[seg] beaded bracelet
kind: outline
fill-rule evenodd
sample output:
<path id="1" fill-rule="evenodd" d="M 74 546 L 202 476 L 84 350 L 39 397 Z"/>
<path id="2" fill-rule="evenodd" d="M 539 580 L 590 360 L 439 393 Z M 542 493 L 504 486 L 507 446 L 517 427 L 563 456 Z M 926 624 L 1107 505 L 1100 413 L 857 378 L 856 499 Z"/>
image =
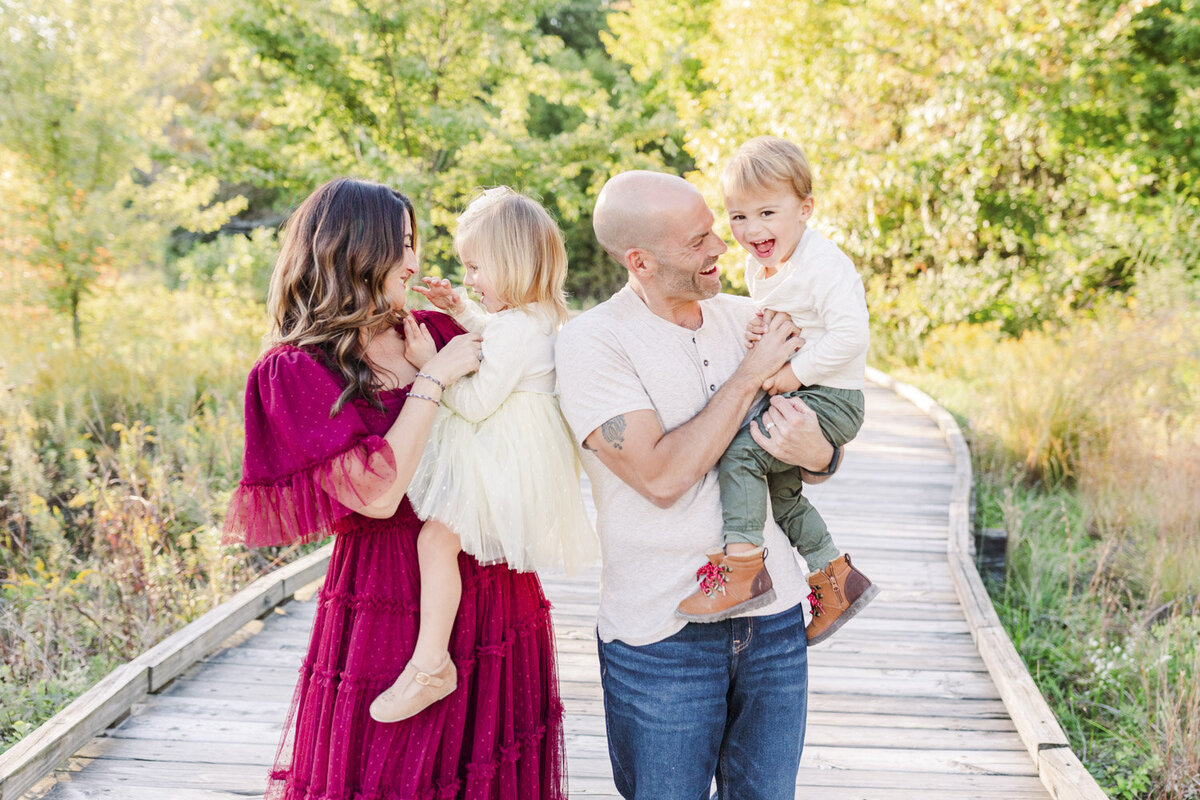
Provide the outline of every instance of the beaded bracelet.
<path id="1" fill-rule="evenodd" d="M 415 378 L 423 378 L 435 384 L 444 391 L 446 388 L 445 384 L 438 379 L 426 373 L 418 371 L 415 376 Z"/>
<path id="2" fill-rule="evenodd" d="M 440 400 L 427 395 L 415 393 L 410 393 L 406 396 L 411 399 L 420 399 L 428 401 L 440 406 Z"/>

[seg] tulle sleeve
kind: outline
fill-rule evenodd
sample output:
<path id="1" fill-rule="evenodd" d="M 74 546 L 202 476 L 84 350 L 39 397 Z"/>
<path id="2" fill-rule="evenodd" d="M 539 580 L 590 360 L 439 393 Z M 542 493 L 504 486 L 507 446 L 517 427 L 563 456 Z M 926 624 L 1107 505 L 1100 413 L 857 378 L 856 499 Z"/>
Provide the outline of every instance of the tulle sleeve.
<path id="1" fill-rule="evenodd" d="M 342 389 L 335 375 L 303 350 L 283 346 L 265 354 L 250 372 L 245 397 L 245 448 L 242 479 L 231 500 L 225 519 L 223 543 L 256 547 L 309 542 L 337 532 L 345 518 L 379 498 L 396 477 L 394 454 L 382 436 L 370 434 L 354 402 L 348 403 L 332 418 L 330 412 Z"/>

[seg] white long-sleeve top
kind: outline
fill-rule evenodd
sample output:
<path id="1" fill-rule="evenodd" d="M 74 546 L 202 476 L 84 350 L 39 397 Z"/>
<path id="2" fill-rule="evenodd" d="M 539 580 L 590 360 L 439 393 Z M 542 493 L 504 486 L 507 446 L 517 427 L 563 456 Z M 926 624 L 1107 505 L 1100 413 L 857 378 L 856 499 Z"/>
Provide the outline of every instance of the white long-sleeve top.
<path id="1" fill-rule="evenodd" d="M 791 368 L 803 386 L 818 385 L 844 389 L 862 389 L 869 337 L 869 319 L 862 282 L 851 260 L 835 244 L 810 227 L 805 232 L 790 259 L 780 264 L 777 272 L 769 278 L 763 276 L 764 269 L 751 255 L 746 258 L 745 276 L 750 295 L 758 310 L 770 309 L 789 314 L 795 325 L 801 329 L 805 344 L 791 360 Z"/>
<path id="2" fill-rule="evenodd" d="M 554 346 L 557 334 L 556 326 L 547 318 L 518 309 L 510 309 L 490 314 L 474 302 L 464 298 L 462 308 L 453 316 L 464 328 L 481 334 L 483 358 L 477 371 L 458 380 L 447 389 L 443 396 L 443 404 L 469 422 L 479 422 L 493 414 L 509 395 L 517 391 L 528 391 L 551 395 L 555 394 Z"/>

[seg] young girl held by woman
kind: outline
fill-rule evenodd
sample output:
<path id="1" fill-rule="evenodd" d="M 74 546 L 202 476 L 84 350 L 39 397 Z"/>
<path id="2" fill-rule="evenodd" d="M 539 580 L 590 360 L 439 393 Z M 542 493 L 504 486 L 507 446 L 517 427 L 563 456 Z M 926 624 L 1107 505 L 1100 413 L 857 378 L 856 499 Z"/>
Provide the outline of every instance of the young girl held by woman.
<path id="1" fill-rule="evenodd" d="M 545 209 L 532 200 L 504 187 L 488 190 L 471 202 L 459 219 L 454 245 L 465 270 L 464 283 L 476 291 L 483 308 L 454 294 L 447 281 L 428 279 L 418 290 L 469 330 L 483 334 L 479 370 L 446 388 L 424 453 L 408 490 L 408 498 L 424 523 L 417 541 L 420 576 L 420 625 L 414 653 L 394 684 L 375 699 L 369 712 L 376 721 L 391 722 L 411 717 L 454 691 L 458 673 L 447 649 L 462 590 L 458 564 L 459 552 L 469 553 L 481 564 L 502 563 L 519 572 L 564 567 L 569 571 L 593 561 L 596 552 L 595 535 L 584 509 L 579 486 L 579 461 L 555 396 L 554 341 L 568 314 L 563 289 L 568 261 L 561 233 Z M 417 368 L 436 353 L 432 348 L 406 354 Z M 409 399 L 428 399 L 410 392 Z"/>

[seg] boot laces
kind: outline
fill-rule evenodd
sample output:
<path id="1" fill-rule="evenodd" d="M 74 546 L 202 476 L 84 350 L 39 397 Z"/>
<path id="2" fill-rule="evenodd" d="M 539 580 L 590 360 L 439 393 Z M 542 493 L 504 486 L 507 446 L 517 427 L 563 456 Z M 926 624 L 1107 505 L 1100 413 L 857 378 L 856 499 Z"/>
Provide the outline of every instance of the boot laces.
<path id="1" fill-rule="evenodd" d="M 700 584 L 700 589 L 706 596 L 711 597 L 718 591 L 722 594 L 726 594 L 727 573 L 731 572 L 730 568 L 724 564 L 717 565 L 710 562 L 699 568 L 696 573 L 696 577 Z"/>
<path id="2" fill-rule="evenodd" d="M 819 616 L 825 612 L 820 601 L 820 597 L 815 590 L 809 592 L 809 594 L 807 598 L 810 604 L 810 612 L 814 617 Z"/>

